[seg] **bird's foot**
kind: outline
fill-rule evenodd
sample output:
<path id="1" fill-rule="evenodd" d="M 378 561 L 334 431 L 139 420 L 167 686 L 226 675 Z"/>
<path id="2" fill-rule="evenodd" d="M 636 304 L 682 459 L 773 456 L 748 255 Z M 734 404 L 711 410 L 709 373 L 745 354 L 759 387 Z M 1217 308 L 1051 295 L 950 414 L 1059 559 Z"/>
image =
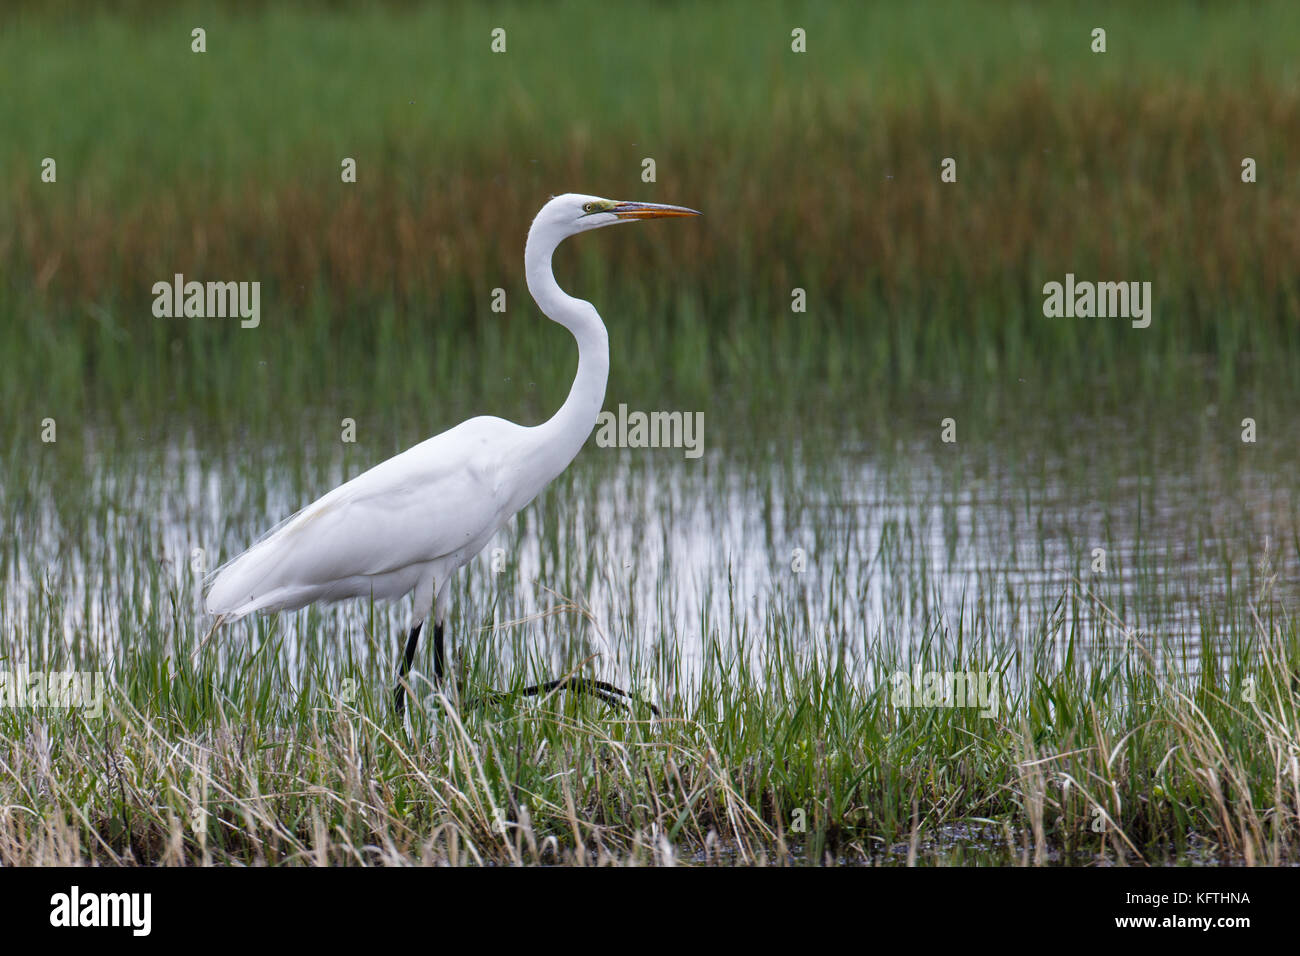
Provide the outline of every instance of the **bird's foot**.
<path id="1" fill-rule="evenodd" d="M 644 703 L 657 718 L 660 714 L 657 706 L 647 701 L 640 701 L 629 692 L 607 682 L 586 677 L 571 676 L 528 686 L 516 691 L 490 691 L 468 701 L 466 706 L 474 707 L 490 704 L 498 704 L 513 696 L 540 696 L 561 690 L 568 690 L 578 693 L 587 693 L 610 705 L 631 712 L 633 703 Z"/>

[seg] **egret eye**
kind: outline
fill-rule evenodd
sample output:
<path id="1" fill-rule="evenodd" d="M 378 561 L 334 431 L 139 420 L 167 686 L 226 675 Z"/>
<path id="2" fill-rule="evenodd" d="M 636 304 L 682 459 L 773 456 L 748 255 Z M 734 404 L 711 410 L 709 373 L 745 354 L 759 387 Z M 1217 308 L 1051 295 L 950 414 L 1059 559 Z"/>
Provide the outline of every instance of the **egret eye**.
<path id="1" fill-rule="evenodd" d="M 592 213 L 596 211 L 596 203 L 592 202 L 587 202 L 584 206 L 584 211 L 588 213 Z"/>

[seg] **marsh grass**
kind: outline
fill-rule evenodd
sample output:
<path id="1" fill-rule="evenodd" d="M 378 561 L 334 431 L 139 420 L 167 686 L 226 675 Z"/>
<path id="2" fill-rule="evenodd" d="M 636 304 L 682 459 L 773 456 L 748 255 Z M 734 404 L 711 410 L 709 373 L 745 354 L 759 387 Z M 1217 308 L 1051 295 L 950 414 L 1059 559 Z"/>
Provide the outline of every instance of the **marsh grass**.
<path id="1" fill-rule="evenodd" d="M 538 319 L 524 287 L 519 255 L 529 218 L 548 193 L 569 189 L 695 203 L 707 216 L 685 228 L 638 229 L 577 241 L 558 258 L 561 283 L 597 303 L 614 327 L 616 379 L 626 390 L 703 404 L 735 390 L 766 419 L 813 386 L 842 408 L 865 390 L 1025 380 L 1077 389 L 1106 381 L 1113 407 L 1134 390 L 1176 395 L 1208 367 L 1220 391 L 1295 386 L 1300 190 L 1286 171 L 1296 150 L 1300 91 L 1283 37 L 1295 9 L 1271 3 L 1248 16 L 1218 8 L 1105 11 L 1116 48 L 1101 57 L 1084 52 L 1092 11 L 938 3 L 927 11 L 760 5 L 588 7 L 382 7 L 356 12 L 253 5 L 223 15 L 167 8 L 133 16 L 78 18 L 75 30 L 31 12 L 0 31 L 0 57 L 24 85 L 0 107 L 7 184 L 0 192 L 0 246 L 13 279 L 0 294 L 0 402 L 17 414 L 90 414 L 149 422 L 175 413 L 233 433 L 310 405 L 345 400 L 358 414 L 535 382 L 539 409 L 556 406 L 569 379 L 569 341 Z M 1045 320 L 1040 288 L 1065 276 L 1152 281 L 1156 320 L 1140 333 L 1115 320 Z M 175 275 L 263 282 L 263 326 L 242 331 L 230 320 L 156 320 L 151 285 Z M 601 34 L 643 36 L 636 49 L 609 56 L 579 42 L 597 23 Z M 201 56 L 180 42 L 198 16 L 220 40 Z M 817 41 L 806 57 L 788 53 L 789 22 L 797 15 Z M 486 52 L 489 20 L 509 23 L 515 43 L 500 57 Z M 39 183 L 38 160 L 53 153 L 61 162 L 58 184 Z M 355 186 L 338 181 L 343 155 L 361 163 Z M 958 158 L 958 184 L 940 183 L 940 159 Z M 1240 183 L 1242 157 L 1258 161 L 1260 182 Z M 809 312 L 790 313 L 791 288 L 808 290 Z M 658 183 L 640 182 L 643 156 L 657 159 Z M 496 287 L 509 295 L 506 315 L 488 309 Z"/>
<path id="2" fill-rule="evenodd" d="M 1300 651 L 1293 619 L 1261 625 L 1226 654 L 1174 661 L 1113 621 L 1114 658 L 1104 664 L 1074 652 L 1071 625 L 1046 633 L 1015 662 L 1026 672 L 993 720 L 964 709 L 895 707 L 888 686 L 864 687 L 833 661 L 809 661 L 779 628 L 766 635 L 763 666 L 739 667 L 731 650 L 707 649 L 699 688 L 684 690 L 669 660 L 642 664 L 660 689 L 664 717 L 615 713 L 584 698 L 507 703 L 465 711 L 419 687 L 424 703 L 404 729 L 390 717 L 387 680 L 353 660 L 306 662 L 304 672 L 288 674 L 273 627 L 252 655 L 208 654 L 195 661 L 145 644 L 114 670 L 109 709 L 101 721 L 65 712 L 3 711 L 4 814 L 0 819 L 0 857 L 8 864 L 63 863 L 691 863 L 950 862 L 944 835 L 977 830 L 986 835 L 979 862 L 1293 862 L 1300 816 L 1297 751 Z M 881 669 L 1009 670 L 1010 656 L 944 649 L 937 641 L 904 656 L 882 645 L 873 649 Z M 350 701 L 337 692 L 343 673 L 365 673 Z M 475 677 L 498 670 L 471 654 L 461 665 Z M 520 666 L 506 676 L 507 687 L 530 677 Z M 1253 678 L 1253 701 L 1240 695 L 1244 678 Z M 1080 590 L 1066 600 L 1090 603 L 1097 599 Z"/>
<path id="3" fill-rule="evenodd" d="M 0 861 L 7 863 L 861 863 L 1296 862 L 1300 800 L 1294 456 L 1300 190 L 1287 172 L 1299 129 L 1295 5 L 1047 8 L 1035 4 L 603 6 L 378 5 L 363 11 L 244 3 L 231 14 L 135 2 L 113 17 L 24 5 L 0 26 L 0 63 L 19 93 L 0 99 L 0 258 L 0 520 L 0 669 L 104 671 L 110 684 L 106 715 L 0 707 Z M 450 629 L 463 695 L 441 703 L 420 659 L 412 679 L 420 705 L 403 728 L 388 713 L 404 609 L 355 604 L 239 623 L 206 641 L 192 550 L 210 567 L 337 482 L 475 413 L 539 422 L 561 403 L 575 364 L 571 338 L 535 313 L 521 279 L 522 236 L 541 199 L 564 188 L 701 206 L 705 220 L 582 237 L 556 256 L 561 284 L 600 307 L 613 344 L 609 407 L 705 410 L 709 450 L 699 463 L 592 448 L 500 537 L 510 561 L 495 577 L 478 560 L 457 579 Z M 1065 275 L 1154 282 L 1153 326 L 1042 317 L 1040 287 Z M 263 324 L 153 318 L 151 285 L 180 271 L 189 278 L 263 281 Z M 618 680 L 657 703 L 661 719 L 565 696 L 462 709 L 463 696 L 574 671 Z M 895 704 L 890 675 L 917 670 L 997 672 L 1005 695 L 994 718 L 970 709 Z M 812 52 L 797 61 L 787 51 L 792 21 L 808 27 Z M 510 30 L 510 53 L 492 59 L 486 37 L 499 18 Z M 1111 53 L 1085 53 L 1097 16 L 1109 26 Z M 208 26 L 210 53 L 187 52 L 195 22 Z M 58 184 L 37 182 L 42 156 L 59 158 Z M 957 415 L 959 443 L 938 443 L 939 421 Z M 358 157 L 358 184 L 338 182 L 339 159 Z M 788 573 L 794 546 L 812 555 L 808 576 Z M 940 184 L 939 159 L 958 158 L 959 184 Z M 790 313 L 791 287 L 808 289 L 809 312 Z M 1259 161 L 1259 183 L 1239 182 L 1245 155 Z M 1259 443 L 1240 442 L 1244 416 L 1260 422 Z M 340 443 L 341 418 L 357 420 L 358 444 Z M 1088 569 L 1097 546 L 1111 555 L 1107 575 Z M 645 155 L 658 160 L 658 183 L 639 181 Z M 58 442 L 38 441 L 44 417 L 58 421 Z M 508 312 L 489 312 L 493 288 L 507 290 Z M 591 39 L 636 35 L 613 52 Z"/>
<path id="4" fill-rule="evenodd" d="M 1247 490 L 1272 467 L 1209 468 L 1204 448 L 1175 438 L 1147 467 L 1125 457 L 1083 468 L 1098 446 L 1084 439 L 1070 457 L 998 476 L 971 450 L 925 477 L 926 453 L 870 455 L 871 483 L 816 452 L 809 460 L 739 456 L 684 483 L 678 466 L 626 452 L 590 451 L 501 537 L 509 567 L 498 576 L 476 561 L 457 578 L 448 638 L 457 681 L 444 702 L 428 678 L 429 648 L 417 658 L 410 723 L 400 727 L 388 712 L 406 608 L 357 603 L 241 622 L 207 639 L 190 547 L 215 548 L 211 562 L 240 547 L 287 506 L 363 464 L 328 450 L 234 458 L 216 470 L 202 448 L 121 451 L 99 475 L 40 497 L 42 475 L 68 474 L 72 461 L 7 472 L 3 505 L 23 523 L 0 559 L 0 612 L 8 670 L 103 670 L 111 686 L 104 718 L 43 708 L 0 708 L 0 856 L 9 863 L 828 863 L 1295 862 L 1300 649 L 1290 587 L 1300 548 L 1293 539 L 1258 548 L 1267 531 L 1296 524 L 1285 497 L 1263 509 Z M 1001 693 L 995 715 L 960 707 L 899 705 L 891 676 L 919 671 L 995 672 Z M 659 706 L 623 712 L 567 695 L 465 708 L 465 698 L 576 671 L 614 680 Z M 1133 467 L 1170 474 L 1184 455 L 1210 469 L 1189 485 L 1158 487 L 1140 497 L 1145 520 L 1122 510 Z M 806 543 L 816 568 L 803 580 L 782 572 L 791 540 Z M 1099 540 L 1112 552 L 1110 575 L 1088 573 L 1089 547 Z M 1082 487 L 1098 498 L 1094 506 L 1069 505 Z M 1110 512 L 1103 531 L 1091 522 L 1092 507 Z"/>

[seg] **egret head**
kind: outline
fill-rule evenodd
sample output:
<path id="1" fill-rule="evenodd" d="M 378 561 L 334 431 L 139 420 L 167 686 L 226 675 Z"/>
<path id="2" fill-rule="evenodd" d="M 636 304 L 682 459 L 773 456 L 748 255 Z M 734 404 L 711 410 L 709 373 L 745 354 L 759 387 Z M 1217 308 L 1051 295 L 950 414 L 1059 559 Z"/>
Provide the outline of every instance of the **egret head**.
<path id="1" fill-rule="evenodd" d="M 699 212 L 688 208 L 663 204 L 617 201 L 589 195 L 569 193 L 553 197 L 539 212 L 535 222 L 535 226 L 547 226 L 567 235 L 625 222 L 656 218 L 698 216 Z"/>

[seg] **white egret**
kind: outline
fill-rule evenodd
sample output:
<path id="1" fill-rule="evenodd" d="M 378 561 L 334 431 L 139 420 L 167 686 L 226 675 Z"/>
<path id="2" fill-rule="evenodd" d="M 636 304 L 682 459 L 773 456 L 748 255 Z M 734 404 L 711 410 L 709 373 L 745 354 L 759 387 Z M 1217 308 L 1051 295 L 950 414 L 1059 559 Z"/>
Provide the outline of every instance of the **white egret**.
<path id="1" fill-rule="evenodd" d="M 528 289 L 544 314 L 570 331 L 578 345 L 578 371 L 565 403 L 547 422 L 529 428 L 495 417 L 472 418 L 381 463 L 311 503 L 214 573 L 205 603 L 219 625 L 256 611 L 269 613 L 352 598 L 399 599 L 414 591 L 414 607 L 393 701 L 398 715 L 404 711 L 405 681 L 425 620 L 433 618 L 436 680 L 444 678 L 444 627 L 451 576 L 478 554 L 510 518 L 533 500 L 575 457 L 593 429 L 604 400 L 609 365 L 608 334 L 595 307 L 566 293 L 556 284 L 551 255 L 563 239 L 585 231 L 635 220 L 700 215 L 694 210 L 670 205 L 615 201 L 587 195 L 567 194 L 552 198 L 540 211 L 529 229 L 524 256 Z M 565 686 L 617 700 L 609 695 L 627 693 L 600 681 L 576 679 L 536 685 L 530 693 Z"/>

